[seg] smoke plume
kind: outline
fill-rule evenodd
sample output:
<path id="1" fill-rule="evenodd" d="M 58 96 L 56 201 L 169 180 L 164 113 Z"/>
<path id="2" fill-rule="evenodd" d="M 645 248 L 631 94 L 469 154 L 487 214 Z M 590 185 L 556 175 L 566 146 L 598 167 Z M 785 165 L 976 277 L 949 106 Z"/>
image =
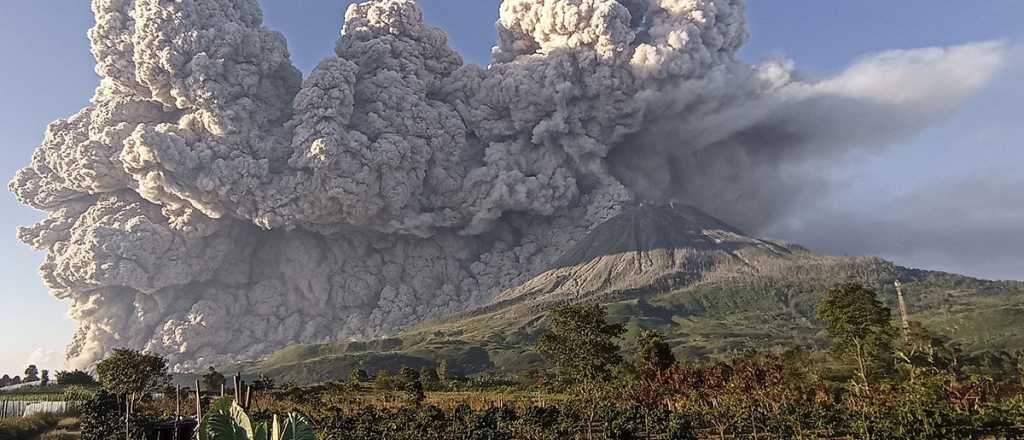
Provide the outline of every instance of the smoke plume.
<path id="1" fill-rule="evenodd" d="M 816 192 L 811 162 L 841 159 L 851 151 L 875 148 L 908 138 L 951 111 L 985 84 L 1002 63 L 1004 47 L 997 43 L 887 53 L 862 60 L 834 79 L 803 79 L 787 61 L 743 64 L 735 56 L 748 37 L 743 0 L 503 0 L 492 66 L 465 65 L 442 31 L 428 25 L 413 0 L 378 0 L 350 6 L 335 52 L 305 77 L 291 64 L 285 37 L 265 27 L 257 0 L 92 0 L 97 25 L 89 33 L 101 83 L 89 107 L 50 126 L 29 167 L 20 171 L 10 186 L 21 202 L 50 214 L 47 220 L 18 232 L 22 241 L 48 254 L 41 274 L 54 295 L 69 300 L 80 329 L 66 352 L 73 366 L 89 366 L 115 347 L 129 346 L 166 355 L 180 368 L 261 356 L 288 344 L 382 336 L 420 321 L 477 306 L 534 275 L 592 228 L 634 200 L 681 200 L 754 228 L 772 221 L 794 200 Z"/>

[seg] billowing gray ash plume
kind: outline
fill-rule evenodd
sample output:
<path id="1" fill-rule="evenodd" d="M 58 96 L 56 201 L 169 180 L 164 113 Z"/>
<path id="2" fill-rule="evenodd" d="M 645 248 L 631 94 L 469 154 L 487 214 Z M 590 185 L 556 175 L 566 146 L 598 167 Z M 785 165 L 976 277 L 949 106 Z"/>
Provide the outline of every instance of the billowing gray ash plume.
<path id="1" fill-rule="evenodd" d="M 815 177 L 799 169 L 806 161 L 842 158 L 851 151 L 899 141 L 949 113 L 990 78 L 1002 63 L 1004 50 L 999 43 L 890 53 L 862 60 L 834 79 L 800 80 L 787 62 L 744 65 L 734 55 L 748 37 L 742 0 L 504 0 L 492 66 L 464 65 L 443 32 L 426 24 L 413 0 L 379 0 L 350 6 L 336 51 L 305 78 L 291 63 L 284 36 L 264 27 L 257 0 L 92 0 L 97 23 L 89 34 L 102 81 L 90 106 L 51 125 L 30 166 L 20 171 L 10 186 L 22 202 L 50 214 L 43 223 L 19 231 L 21 240 L 48 254 L 41 274 L 56 296 L 70 300 L 79 329 L 67 352 L 72 366 L 89 366 L 114 347 L 128 346 L 165 354 L 180 368 L 262 355 L 288 344 L 385 335 L 422 320 L 479 305 L 541 270 L 588 230 L 636 199 L 680 199 L 746 225 L 766 224 Z"/>

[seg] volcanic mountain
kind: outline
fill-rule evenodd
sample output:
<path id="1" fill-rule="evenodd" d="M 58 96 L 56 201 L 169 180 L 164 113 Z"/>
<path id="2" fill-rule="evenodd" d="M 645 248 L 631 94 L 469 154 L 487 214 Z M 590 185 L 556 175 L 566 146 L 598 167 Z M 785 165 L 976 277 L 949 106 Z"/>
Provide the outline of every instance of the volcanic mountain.
<path id="1" fill-rule="evenodd" d="M 600 225 L 559 259 L 552 268 L 518 287 L 505 292 L 496 298 L 494 307 L 500 309 L 515 305 L 594 301 L 617 296 L 636 296 L 675 289 L 717 277 L 732 275 L 755 275 L 768 269 L 767 264 L 776 260 L 792 258 L 800 249 L 785 244 L 751 238 L 735 228 L 695 208 L 687 206 L 642 204 L 629 209 Z"/>
<path id="2" fill-rule="evenodd" d="M 404 364 L 412 366 L 431 365 L 445 358 L 471 373 L 489 369 L 516 371 L 537 367 L 543 361 L 531 350 L 535 339 L 546 327 L 545 312 L 560 305 L 575 303 L 599 303 L 607 305 L 611 318 L 627 324 L 627 341 L 644 329 L 657 329 L 666 335 L 679 356 L 703 357 L 745 350 L 769 350 L 797 346 L 820 348 L 824 342 L 813 310 L 826 288 L 841 281 L 858 281 L 878 291 L 891 306 L 895 306 L 894 281 L 901 280 L 908 294 L 911 316 L 935 332 L 953 336 L 969 350 L 1024 348 L 1024 330 L 1017 324 L 1024 315 L 1024 283 L 987 281 L 957 275 L 905 268 L 874 257 L 821 256 L 793 244 L 755 238 L 695 208 L 681 205 L 639 204 L 604 222 L 569 250 L 548 269 L 521 285 L 499 295 L 489 306 L 409 329 L 397 337 L 382 341 L 297 346 L 286 349 L 263 361 L 245 366 L 244 371 L 268 373 L 290 380 L 307 380 L 352 368 L 378 369 Z"/>

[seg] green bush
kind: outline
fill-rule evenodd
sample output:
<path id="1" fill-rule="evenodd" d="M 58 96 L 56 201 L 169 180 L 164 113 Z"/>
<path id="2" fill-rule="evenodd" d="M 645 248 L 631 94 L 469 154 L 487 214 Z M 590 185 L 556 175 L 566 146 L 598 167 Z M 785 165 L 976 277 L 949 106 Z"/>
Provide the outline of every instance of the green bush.
<path id="1" fill-rule="evenodd" d="M 81 422 L 81 440 L 109 440 L 124 437 L 126 429 L 122 405 L 116 396 L 104 390 L 100 390 L 82 405 L 80 418 Z M 143 416 L 134 413 L 129 420 L 128 429 L 133 436 L 141 435 L 145 426 L 149 420 Z"/>
<path id="2" fill-rule="evenodd" d="M 55 427 L 60 419 L 59 416 L 48 414 L 42 414 L 28 417 L 11 419 L 0 421 L 0 440 L 23 440 L 33 438 Z"/>

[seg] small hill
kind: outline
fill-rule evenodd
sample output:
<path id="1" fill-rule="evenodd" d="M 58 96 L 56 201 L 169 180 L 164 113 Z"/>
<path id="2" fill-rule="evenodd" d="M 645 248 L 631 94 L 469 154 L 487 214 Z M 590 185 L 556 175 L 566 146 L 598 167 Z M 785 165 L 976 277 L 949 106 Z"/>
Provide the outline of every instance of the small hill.
<path id="1" fill-rule="evenodd" d="M 628 325 L 627 342 L 645 328 L 665 332 L 679 357 L 707 357 L 752 350 L 780 350 L 797 345 L 818 349 L 825 345 L 814 310 L 825 289 L 841 281 L 857 281 L 877 290 L 894 308 L 896 279 L 904 283 L 912 316 L 933 331 L 954 337 L 969 350 L 1024 350 L 1024 283 L 987 281 L 951 274 L 904 268 L 878 258 L 822 256 L 791 244 L 757 239 L 693 207 L 644 204 L 629 209 L 602 224 L 562 256 L 551 268 L 518 287 L 502 293 L 488 306 L 442 320 L 426 323 L 386 341 L 291 347 L 261 362 L 243 365 L 245 373 L 261 372 L 299 383 L 341 377 L 354 367 L 374 370 L 435 364 L 445 358 L 468 374 L 489 370 L 515 372 L 540 367 L 544 362 L 530 347 L 546 327 L 545 314 L 551 308 L 570 303 L 593 302 L 607 304 L 612 318 Z"/>

